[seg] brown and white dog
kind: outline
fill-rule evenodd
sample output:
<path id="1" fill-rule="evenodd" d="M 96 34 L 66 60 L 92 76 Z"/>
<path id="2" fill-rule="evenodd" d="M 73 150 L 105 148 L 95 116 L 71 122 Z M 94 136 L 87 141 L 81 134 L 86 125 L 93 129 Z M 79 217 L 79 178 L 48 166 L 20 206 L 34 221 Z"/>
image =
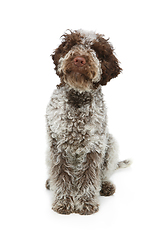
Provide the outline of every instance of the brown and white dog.
<path id="1" fill-rule="evenodd" d="M 99 208 L 99 195 L 106 196 L 114 194 L 115 190 L 115 186 L 111 183 L 109 179 L 111 175 L 117 168 L 126 167 L 131 164 L 129 160 L 118 162 L 118 153 L 116 141 L 108 131 L 107 124 L 106 108 L 104 102 L 101 86 L 106 85 L 111 79 L 116 77 L 121 71 L 117 58 L 115 57 L 113 48 L 109 42 L 104 36 L 93 32 L 88 32 L 81 30 L 77 30 L 63 35 L 62 42 L 51 56 L 54 62 L 57 75 L 60 77 L 61 82 L 54 91 L 49 102 L 46 115 L 47 121 L 48 150 L 47 153 L 47 163 L 49 171 L 49 178 L 46 182 L 46 188 L 53 190 L 53 210 L 59 213 L 64 214 L 76 213 L 88 215 L 97 212 Z"/>

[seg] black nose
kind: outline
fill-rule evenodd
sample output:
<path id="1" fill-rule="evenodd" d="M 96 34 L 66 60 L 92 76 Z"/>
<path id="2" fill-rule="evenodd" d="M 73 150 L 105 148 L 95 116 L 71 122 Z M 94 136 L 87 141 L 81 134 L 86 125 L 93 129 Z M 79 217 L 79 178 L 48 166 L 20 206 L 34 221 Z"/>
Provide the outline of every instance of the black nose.
<path id="1" fill-rule="evenodd" d="M 83 67 L 81 66 L 85 65 L 86 61 L 85 58 L 78 56 L 74 58 L 74 64 L 78 67 Z"/>

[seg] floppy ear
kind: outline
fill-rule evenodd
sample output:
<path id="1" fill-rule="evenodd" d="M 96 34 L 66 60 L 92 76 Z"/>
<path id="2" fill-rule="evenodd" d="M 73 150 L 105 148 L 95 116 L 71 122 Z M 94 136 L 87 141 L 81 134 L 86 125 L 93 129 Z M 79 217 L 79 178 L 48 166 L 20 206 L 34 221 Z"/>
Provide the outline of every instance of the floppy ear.
<path id="1" fill-rule="evenodd" d="M 105 40 L 102 36 L 103 35 L 99 35 L 96 42 L 92 45 L 92 49 L 95 50 L 96 53 L 101 63 L 102 71 L 102 75 L 99 84 L 104 85 L 105 85 L 113 78 L 117 77 L 120 73 L 122 70 L 119 65 L 119 61 L 118 60 L 115 56 L 114 54 L 114 50 L 112 46 L 108 41 L 109 39 Z"/>
<path id="2" fill-rule="evenodd" d="M 55 69 L 58 76 L 59 75 L 58 71 L 56 70 L 58 70 L 58 66 L 59 60 L 63 55 L 65 43 L 66 42 L 62 42 L 56 50 L 55 48 L 55 52 L 54 50 L 53 54 L 51 54 L 52 59 L 55 65 Z"/>
<path id="3" fill-rule="evenodd" d="M 58 68 L 59 60 L 60 58 L 65 56 L 73 46 L 79 43 L 80 43 L 81 39 L 80 37 L 80 33 L 74 32 L 70 30 L 68 31 L 71 33 L 65 33 L 65 34 L 61 36 L 62 40 L 62 42 L 57 49 L 56 48 L 52 55 L 51 56 L 53 61 L 55 65 L 55 68 L 57 75 L 61 76 L 60 75 L 57 70 Z"/>

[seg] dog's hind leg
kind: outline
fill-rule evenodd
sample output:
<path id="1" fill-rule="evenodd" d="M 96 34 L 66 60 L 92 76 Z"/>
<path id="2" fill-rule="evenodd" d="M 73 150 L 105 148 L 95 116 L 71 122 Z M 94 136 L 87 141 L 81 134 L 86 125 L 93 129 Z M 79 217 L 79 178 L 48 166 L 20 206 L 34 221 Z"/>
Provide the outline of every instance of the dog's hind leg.
<path id="1" fill-rule="evenodd" d="M 110 180 L 109 181 L 111 175 L 112 175 L 115 170 L 120 168 L 124 168 L 128 167 L 131 163 L 131 161 L 130 160 L 126 160 L 119 162 L 118 151 L 118 145 L 116 141 L 112 135 L 110 133 L 107 138 L 107 144 L 105 156 L 104 161 L 102 166 L 101 177 L 101 188 L 100 195 L 104 196 L 108 196 L 113 195 L 115 191 L 115 187 L 114 184 L 112 184 Z"/>

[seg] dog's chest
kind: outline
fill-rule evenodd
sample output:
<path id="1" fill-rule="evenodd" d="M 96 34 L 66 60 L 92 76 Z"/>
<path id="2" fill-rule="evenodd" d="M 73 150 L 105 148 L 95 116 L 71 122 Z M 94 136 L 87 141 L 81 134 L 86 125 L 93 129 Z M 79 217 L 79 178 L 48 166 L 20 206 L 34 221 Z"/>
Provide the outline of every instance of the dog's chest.
<path id="1" fill-rule="evenodd" d="M 66 107 L 66 115 L 67 127 L 66 129 L 68 134 L 69 142 L 70 144 L 77 145 L 79 141 L 81 143 L 87 138 L 87 134 L 89 126 L 91 126 L 92 118 L 93 114 L 92 103 L 92 95 L 89 93 L 79 93 L 74 90 L 70 90 L 66 95 L 67 100 Z"/>
<path id="2" fill-rule="evenodd" d="M 95 145 L 100 147 L 104 138 L 106 126 L 106 119 L 104 106 L 103 102 L 101 98 L 95 99 L 92 95 L 88 93 L 84 95 L 75 95 L 74 92 L 69 92 L 65 94 L 60 92 L 56 91 L 53 96 L 48 107 L 47 112 L 47 117 L 49 126 L 52 132 L 52 137 L 56 139 L 58 144 L 58 147 L 66 151 L 70 154 L 78 154 L 88 149 L 92 146 Z"/>
<path id="3" fill-rule="evenodd" d="M 90 104 L 86 104 L 85 106 L 80 108 L 74 107 L 69 104 L 67 104 L 66 109 L 67 110 L 66 117 L 66 137 L 68 140 L 69 145 L 73 146 L 74 149 L 80 145 L 82 146 L 87 144 L 85 143 L 90 135 L 90 133 L 91 127 L 93 131 L 92 119 L 93 113 L 91 106 L 90 108 Z"/>

